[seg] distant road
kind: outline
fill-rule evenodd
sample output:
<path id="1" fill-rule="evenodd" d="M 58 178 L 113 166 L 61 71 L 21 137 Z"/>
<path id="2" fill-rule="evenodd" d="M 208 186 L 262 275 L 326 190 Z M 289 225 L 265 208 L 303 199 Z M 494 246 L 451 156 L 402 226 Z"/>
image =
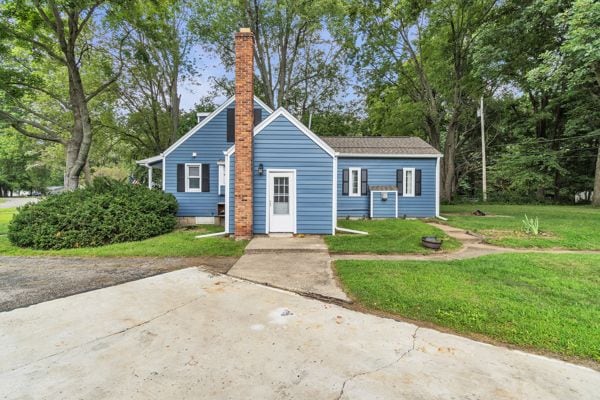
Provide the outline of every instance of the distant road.
<path id="1" fill-rule="evenodd" d="M 37 197 L 2 197 L 4 198 L 0 198 L 0 208 L 10 208 L 19 207 L 31 202 L 36 202 L 40 199 Z"/>

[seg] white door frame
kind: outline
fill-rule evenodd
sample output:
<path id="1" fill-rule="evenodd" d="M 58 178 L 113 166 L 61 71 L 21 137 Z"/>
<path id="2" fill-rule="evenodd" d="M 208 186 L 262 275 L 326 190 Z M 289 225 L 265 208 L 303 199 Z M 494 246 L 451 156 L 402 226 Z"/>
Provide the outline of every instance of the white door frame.
<path id="1" fill-rule="evenodd" d="M 283 173 L 291 174 L 291 180 L 289 185 L 290 205 L 290 212 L 293 222 L 293 229 L 292 233 L 297 234 L 297 213 L 296 202 L 297 198 L 296 183 L 296 169 L 266 169 L 266 186 L 265 211 L 266 217 L 265 230 L 266 234 L 270 233 L 270 216 L 271 212 L 270 199 L 271 194 L 270 191 L 272 175 L 274 174 Z"/>

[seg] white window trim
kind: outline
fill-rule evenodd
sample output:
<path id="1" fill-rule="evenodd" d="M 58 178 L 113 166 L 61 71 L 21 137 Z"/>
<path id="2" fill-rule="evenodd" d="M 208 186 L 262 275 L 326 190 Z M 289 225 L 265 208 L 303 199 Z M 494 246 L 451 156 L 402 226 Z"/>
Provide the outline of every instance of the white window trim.
<path id="1" fill-rule="evenodd" d="M 348 195 L 351 197 L 359 197 L 362 195 L 361 186 L 361 168 L 357 168 L 356 167 L 352 168 L 349 168 L 349 186 Z M 353 185 L 352 176 L 353 171 L 357 171 L 357 176 L 358 182 L 357 189 L 357 193 L 353 193 Z"/>
<path id="2" fill-rule="evenodd" d="M 219 161 L 217 164 L 217 169 L 218 177 L 217 181 L 218 185 L 218 195 L 222 195 L 225 193 L 221 191 L 221 187 L 226 185 L 226 173 L 225 162 Z M 224 174 L 223 176 L 224 182 L 221 182 L 222 175 L 221 174 L 221 168 L 223 168 L 223 172 Z"/>
<path id="3" fill-rule="evenodd" d="M 200 163 L 186 163 L 185 166 L 185 192 L 202 192 L 202 164 Z M 198 189 L 192 188 L 189 187 L 189 167 L 199 167 L 199 187 Z"/>
<path id="4" fill-rule="evenodd" d="M 415 197 L 415 168 L 404 168 L 403 171 L 403 186 L 404 184 L 403 191 L 403 197 Z M 410 183 L 411 185 L 411 194 L 406 194 L 406 189 L 408 180 L 407 179 L 407 174 L 408 170 L 412 172 L 411 177 L 412 175 L 412 179 Z"/>

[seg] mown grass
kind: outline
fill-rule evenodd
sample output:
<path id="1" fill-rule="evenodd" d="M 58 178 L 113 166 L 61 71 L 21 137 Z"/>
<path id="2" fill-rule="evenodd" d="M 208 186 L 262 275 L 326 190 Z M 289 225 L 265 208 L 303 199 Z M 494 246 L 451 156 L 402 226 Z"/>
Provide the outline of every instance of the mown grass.
<path id="1" fill-rule="evenodd" d="M 421 237 L 426 236 L 436 236 L 444 240 L 442 248 L 446 250 L 456 249 L 461 246 L 459 242 L 445 235 L 442 231 L 419 220 L 387 219 L 383 220 L 338 220 L 338 226 L 345 228 L 369 232 L 369 235 L 363 235 L 338 233 L 334 236 L 326 236 L 325 239 L 331 253 L 360 253 L 383 254 L 406 253 L 419 253 L 426 254 L 432 251 L 421 246 Z"/>
<path id="2" fill-rule="evenodd" d="M 447 224 L 482 234 L 488 243 L 508 247 L 537 248 L 561 248 L 583 250 L 600 250 L 600 210 L 587 206 L 514 205 L 461 204 L 442 206 L 442 215 L 448 217 Z M 529 218 L 538 217 L 541 232 L 539 236 L 526 235 L 522 228 L 522 223 L 525 213 Z M 491 215 L 481 217 L 470 215 L 477 208 Z"/>
<path id="3" fill-rule="evenodd" d="M 37 250 L 22 248 L 12 245 L 6 236 L 0 236 L 0 255 L 23 256 L 68 256 L 91 257 L 183 257 L 206 256 L 241 256 L 248 241 L 236 241 L 230 238 L 218 237 L 196 239 L 195 235 L 223 231 L 221 226 L 204 226 L 197 229 L 182 229 L 142 241 L 114 244 L 98 247 L 55 250 Z"/>
<path id="4" fill-rule="evenodd" d="M 407 261 L 336 261 L 336 268 L 341 281 L 351 296 L 367 307 L 397 314 L 410 319 L 427 321 L 460 333 L 484 335 L 494 340 L 512 344 L 526 348 L 547 351 L 561 355 L 600 361 L 600 255 L 502 254 L 473 259 L 443 262 Z"/>
<path id="5" fill-rule="evenodd" d="M 8 231 L 8 225 L 13 215 L 16 211 L 16 208 L 0 208 L 0 235 L 6 234 Z"/>

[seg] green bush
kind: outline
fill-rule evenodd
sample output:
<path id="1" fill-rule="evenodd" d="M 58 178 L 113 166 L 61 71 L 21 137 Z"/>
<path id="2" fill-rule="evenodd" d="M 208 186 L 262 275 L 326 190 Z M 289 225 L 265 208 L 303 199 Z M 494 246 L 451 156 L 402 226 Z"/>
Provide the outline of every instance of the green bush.
<path id="1" fill-rule="evenodd" d="M 29 204 L 22 207 L 9 224 L 8 238 L 14 245 L 39 249 L 56 249 L 100 246 L 113 243 L 141 240 L 172 231 L 176 224 L 177 201 L 173 195 L 150 189 L 140 185 L 132 185 L 108 179 L 96 179 L 93 185 L 85 188 L 50 196 L 35 204 Z"/>

